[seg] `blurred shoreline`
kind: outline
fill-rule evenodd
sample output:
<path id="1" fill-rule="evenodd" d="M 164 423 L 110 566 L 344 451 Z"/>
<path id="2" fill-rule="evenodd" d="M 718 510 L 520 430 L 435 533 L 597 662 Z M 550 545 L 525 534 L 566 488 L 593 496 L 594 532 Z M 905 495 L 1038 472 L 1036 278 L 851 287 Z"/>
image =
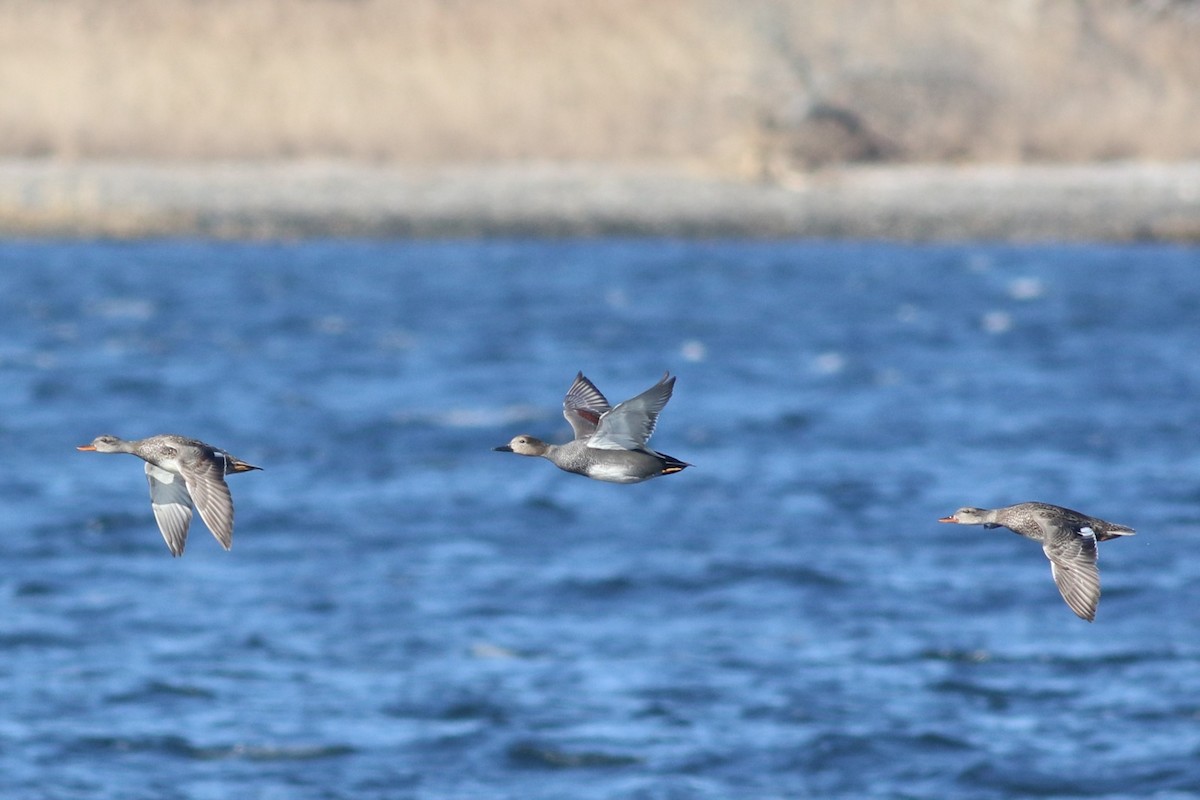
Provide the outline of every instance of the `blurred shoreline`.
<path id="1" fill-rule="evenodd" d="M 413 168 L 345 161 L 177 162 L 12 159 L 0 161 L 0 234 L 11 237 L 98 238 L 189 237 L 260 240 L 329 237 L 548 237 L 625 236 L 874 239 L 905 241 L 1106 242 L 1155 241 L 1200 242 L 1200 162 L 1166 163 L 1123 162 L 1085 165 L 853 166 L 796 174 L 775 182 L 754 182 L 687 172 L 671 167 L 539 162 Z"/>
<path id="2" fill-rule="evenodd" d="M 0 0 L 0 233 L 19 236 L 100 237 L 191 236 L 242 239 L 317 237 L 633 236 L 865 238 L 904 241 L 1200 241 L 1200 48 L 1200 2 L 993 0 L 755 0 L 451 3 L 444 0 L 307 0 L 300 14 L 290 0 Z"/>

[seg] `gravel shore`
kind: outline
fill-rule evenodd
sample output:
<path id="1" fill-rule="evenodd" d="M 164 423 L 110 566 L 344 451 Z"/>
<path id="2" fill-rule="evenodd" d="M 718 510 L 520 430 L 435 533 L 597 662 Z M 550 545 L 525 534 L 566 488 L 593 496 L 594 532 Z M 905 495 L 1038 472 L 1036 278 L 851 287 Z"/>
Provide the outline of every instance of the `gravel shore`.
<path id="1" fill-rule="evenodd" d="M 629 236 L 855 238 L 909 241 L 1200 241 L 1200 162 L 1161 164 L 1129 163 L 1077 166 L 926 166 L 860 167 L 800 175 L 780 183 L 737 182 L 653 168 L 538 163 L 417 169 L 344 162 L 179 163 L 0 160 L 0 234 L 19 237 L 146 237 L 169 236 L 259 239 L 324 237 Z"/>

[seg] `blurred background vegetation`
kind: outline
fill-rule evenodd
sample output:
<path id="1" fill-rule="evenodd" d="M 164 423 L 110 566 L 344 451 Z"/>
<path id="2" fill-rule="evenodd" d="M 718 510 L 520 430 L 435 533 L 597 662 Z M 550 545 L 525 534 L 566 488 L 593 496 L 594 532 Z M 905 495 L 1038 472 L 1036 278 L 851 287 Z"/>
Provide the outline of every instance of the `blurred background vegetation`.
<path id="1" fill-rule="evenodd" d="M 671 166 L 713 175 L 771 180 L 841 163 L 1004 163 L 1195 159 L 1200 157 L 1200 1 L 1179 0 L 494 0 L 0 0 L 0 158 L 207 160 L 344 159 L 404 166 L 536 161 Z"/>

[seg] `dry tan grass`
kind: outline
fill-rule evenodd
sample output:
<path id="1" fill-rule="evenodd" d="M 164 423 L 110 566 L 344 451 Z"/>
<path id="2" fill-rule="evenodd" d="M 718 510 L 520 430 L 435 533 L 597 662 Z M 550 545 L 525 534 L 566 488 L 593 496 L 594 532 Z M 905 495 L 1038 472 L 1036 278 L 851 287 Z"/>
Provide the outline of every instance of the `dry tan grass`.
<path id="1" fill-rule="evenodd" d="M 773 176 L 835 160 L 1067 160 L 1200 157 L 1200 14 L 1195 3 L 1030 0 L 406 0 L 0 0 L 0 155 L 185 159 L 328 157 L 424 164 L 522 159 L 670 163 L 728 173 Z"/>
<path id="2" fill-rule="evenodd" d="M 849 0 L 833 14 L 831 4 L 778 4 L 781 27 L 788 32 L 787 50 L 801 57 L 795 80 L 783 89 L 806 100 L 781 129 L 793 137 L 812 121 L 811 109 L 823 106 L 846 110 L 887 157 L 929 161 L 1081 161 L 1120 158 L 1181 159 L 1200 155 L 1200 46 L 1200 8 L 1194 2 L 1154 8 L 1138 2 L 1034 0 L 969 2 L 937 0 L 897 3 Z M 785 108 L 780 97 L 772 108 Z"/>
<path id="3" fill-rule="evenodd" d="M 413 160 L 711 158 L 721 126 L 730 121 L 729 98 L 697 88 L 746 71 L 749 45 L 735 42 L 683 2 L 605 1 L 577 6 L 545 0 L 476 1 L 286 0 L 65 0 L 53 3 L 0 1 L 0 152 L 172 157 L 260 157 L 312 155 Z"/>

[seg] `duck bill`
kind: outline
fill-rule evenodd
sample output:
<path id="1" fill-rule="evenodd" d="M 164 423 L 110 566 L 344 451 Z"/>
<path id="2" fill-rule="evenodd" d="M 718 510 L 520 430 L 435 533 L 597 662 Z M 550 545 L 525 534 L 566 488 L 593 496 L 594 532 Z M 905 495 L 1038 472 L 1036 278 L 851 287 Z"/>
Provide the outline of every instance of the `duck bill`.
<path id="1" fill-rule="evenodd" d="M 938 519 L 938 522 L 943 523 L 956 523 L 959 521 L 952 516 L 949 516 Z"/>
<path id="2" fill-rule="evenodd" d="M 85 445 L 77 446 L 76 450 L 83 451 L 95 451 L 96 447 L 91 444 Z"/>
<path id="3" fill-rule="evenodd" d="M 513 452 L 511 446 L 507 445 L 502 445 L 493 448 L 492 447 L 493 451 L 504 452 Z"/>

